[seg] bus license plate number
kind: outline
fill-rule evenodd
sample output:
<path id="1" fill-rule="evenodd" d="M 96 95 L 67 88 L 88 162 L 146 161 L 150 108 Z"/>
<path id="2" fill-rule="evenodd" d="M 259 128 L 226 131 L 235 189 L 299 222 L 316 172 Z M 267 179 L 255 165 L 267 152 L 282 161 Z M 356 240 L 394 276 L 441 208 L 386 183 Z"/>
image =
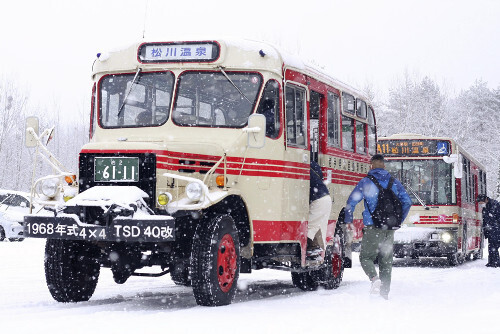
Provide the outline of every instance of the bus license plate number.
<path id="1" fill-rule="evenodd" d="M 135 157 L 96 157 L 94 164 L 94 182 L 138 182 L 139 178 L 139 158 Z"/>

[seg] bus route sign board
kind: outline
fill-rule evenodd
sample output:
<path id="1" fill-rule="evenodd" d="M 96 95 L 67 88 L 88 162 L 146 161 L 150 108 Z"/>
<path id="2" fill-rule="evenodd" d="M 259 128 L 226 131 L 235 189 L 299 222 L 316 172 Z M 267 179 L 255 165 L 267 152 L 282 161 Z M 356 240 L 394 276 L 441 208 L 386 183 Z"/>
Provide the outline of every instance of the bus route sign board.
<path id="1" fill-rule="evenodd" d="M 450 145 L 449 141 L 437 140 L 418 140 L 412 139 L 410 140 L 379 140 L 377 146 L 377 152 L 386 156 L 446 156 L 450 154 Z"/>
<path id="2" fill-rule="evenodd" d="M 146 63 L 178 62 L 206 62 L 215 61 L 219 56 L 219 45 L 214 42 L 202 42 L 198 43 L 152 43 L 142 44 L 139 48 L 138 53 L 138 57 L 141 62 Z"/>

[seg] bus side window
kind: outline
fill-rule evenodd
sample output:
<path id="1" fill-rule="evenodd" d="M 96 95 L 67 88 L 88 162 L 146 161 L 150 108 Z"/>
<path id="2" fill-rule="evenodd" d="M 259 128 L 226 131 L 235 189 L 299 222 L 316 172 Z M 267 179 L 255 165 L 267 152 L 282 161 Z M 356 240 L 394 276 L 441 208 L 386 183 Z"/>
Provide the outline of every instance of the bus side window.
<path id="1" fill-rule="evenodd" d="M 266 84 L 261 99 L 258 109 L 257 113 L 262 114 L 266 117 L 266 136 L 270 138 L 277 138 L 279 134 L 280 130 L 280 114 L 279 91 L 279 85 L 277 81 L 273 80 L 269 80 Z"/>
<path id="2" fill-rule="evenodd" d="M 328 109 L 327 113 L 328 133 L 328 144 L 336 147 L 340 147 L 340 101 L 339 96 L 333 93 L 328 92 Z"/>
<path id="3" fill-rule="evenodd" d="M 356 135 L 355 133 L 356 139 L 356 153 L 363 154 L 367 153 L 366 152 L 365 143 L 366 143 L 365 136 L 366 132 L 365 131 L 366 124 L 365 124 L 360 121 L 356 121 Z"/>
<path id="4" fill-rule="evenodd" d="M 305 108 L 305 89 L 287 84 L 285 93 L 286 119 L 287 143 L 291 146 L 306 148 L 306 130 L 305 115 L 306 117 Z"/>
<path id="5" fill-rule="evenodd" d="M 350 151 L 354 151 L 354 119 L 351 118 L 343 115 L 342 118 L 342 149 Z"/>
<path id="6" fill-rule="evenodd" d="M 374 114 L 373 108 L 369 107 L 368 114 L 368 152 L 371 156 L 372 155 L 376 154 L 376 130 Z"/>

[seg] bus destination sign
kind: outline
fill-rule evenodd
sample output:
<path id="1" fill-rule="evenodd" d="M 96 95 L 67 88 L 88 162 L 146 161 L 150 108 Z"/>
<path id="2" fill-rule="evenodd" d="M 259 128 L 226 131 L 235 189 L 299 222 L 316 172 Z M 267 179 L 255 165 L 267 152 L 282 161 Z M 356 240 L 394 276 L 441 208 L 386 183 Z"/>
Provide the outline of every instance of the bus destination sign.
<path id="1" fill-rule="evenodd" d="M 139 49 L 139 60 L 144 63 L 178 62 L 207 62 L 216 60 L 219 55 L 219 48 L 217 44 L 213 42 L 204 42 L 202 43 L 161 43 L 143 44 Z"/>
<path id="2" fill-rule="evenodd" d="M 446 156 L 450 154 L 450 144 L 448 141 L 438 140 L 379 140 L 377 146 L 377 152 L 386 156 Z"/>

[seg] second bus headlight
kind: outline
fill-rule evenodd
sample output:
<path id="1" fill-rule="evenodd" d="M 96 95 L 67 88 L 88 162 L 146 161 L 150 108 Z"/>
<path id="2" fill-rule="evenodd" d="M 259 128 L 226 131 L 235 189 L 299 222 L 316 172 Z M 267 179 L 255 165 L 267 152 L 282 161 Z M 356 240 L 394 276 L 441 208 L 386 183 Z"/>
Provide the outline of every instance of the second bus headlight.
<path id="1" fill-rule="evenodd" d="M 449 232 L 445 232 L 441 234 L 441 238 L 443 242 L 448 243 L 452 240 L 452 236 Z"/>
<path id="2" fill-rule="evenodd" d="M 195 182 L 192 182 L 186 185 L 186 196 L 192 201 L 199 201 L 203 195 L 203 191 L 202 187 L 199 183 Z"/>

